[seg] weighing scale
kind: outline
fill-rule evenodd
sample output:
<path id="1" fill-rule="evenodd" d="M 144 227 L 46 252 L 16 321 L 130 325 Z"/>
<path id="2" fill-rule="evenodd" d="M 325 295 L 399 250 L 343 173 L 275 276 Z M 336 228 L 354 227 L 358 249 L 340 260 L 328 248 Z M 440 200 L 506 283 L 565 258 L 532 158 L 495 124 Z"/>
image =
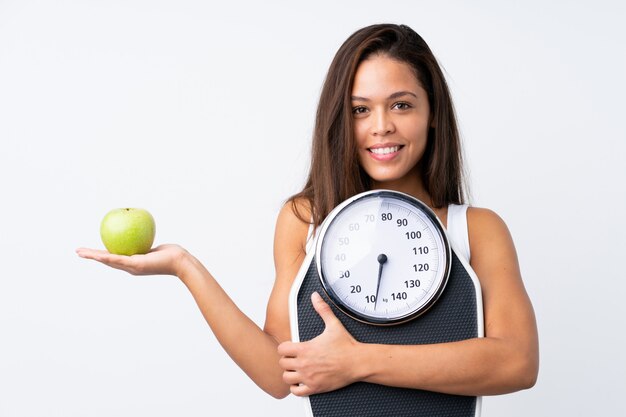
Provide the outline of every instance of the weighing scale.
<path id="1" fill-rule="evenodd" d="M 365 343 L 396 344 L 427 344 L 451 342 L 484 336 L 480 283 L 466 260 L 457 256 L 442 224 L 430 208 L 410 195 L 390 190 L 374 190 L 359 194 L 343 202 L 329 214 L 309 243 L 306 257 L 294 282 L 289 299 L 292 338 L 294 342 L 310 341 L 324 331 L 324 323 L 312 306 L 310 296 L 316 290 L 328 303 L 337 317 L 356 340 Z M 397 417 L 464 417 L 480 415 L 481 398 L 386 386 L 370 383 L 358 382 L 337 390 L 305 397 L 308 415 L 316 417 L 377 417 L 385 415 Z"/>

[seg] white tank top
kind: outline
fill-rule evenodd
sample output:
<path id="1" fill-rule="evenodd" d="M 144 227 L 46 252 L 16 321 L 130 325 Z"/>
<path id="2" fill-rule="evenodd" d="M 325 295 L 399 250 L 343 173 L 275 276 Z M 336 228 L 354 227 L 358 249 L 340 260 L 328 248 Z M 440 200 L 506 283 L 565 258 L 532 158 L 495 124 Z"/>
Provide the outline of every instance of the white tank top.
<path id="1" fill-rule="evenodd" d="M 467 211 L 468 205 L 457 205 L 451 204 L 448 206 L 447 221 L 447 231 L 448 237 L 457 255 L 464 258 L 469 264 L 470 260 L 470 250 L 468 230 L 467 219 Z"/>

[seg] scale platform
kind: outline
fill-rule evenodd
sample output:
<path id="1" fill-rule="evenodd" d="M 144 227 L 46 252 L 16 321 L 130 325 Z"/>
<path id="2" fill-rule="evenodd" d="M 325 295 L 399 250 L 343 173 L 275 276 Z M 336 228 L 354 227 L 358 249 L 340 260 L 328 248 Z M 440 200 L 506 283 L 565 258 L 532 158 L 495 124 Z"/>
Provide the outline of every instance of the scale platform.
<path id="1" fill-rule="evenodd" d="M 291 290 L 289 302 L 292 340 L 297 342 L 310 340 L 322 333 L 325 327 L 324 323 L 312 306 L 310 299 L 311 294 L 316 291 L 328 302 L 337 317 L 356 340 L 365 343 L 396 344 L 432 344 L 458 341 L 484 336 L 481 288 L 475 273 L 464 259 L 457 256 L 452 245 L 452 259 L 449 279 L 444 291 L 436 303 L 424 314 L 406 323 L 389 326 L 377 326 L 356 321 L 337 309 L 327 296 L 320 281 L 315 261 L 315 250 L 310 248 Z M 480 417 L 481 397 L 452 395 L 414 389 L 398 388 L 363 382 L 358 382 L 332 392 L 317 394 L 306 397 L 306 408 L 309 416 L 320 417 L 378 417 L 383 416 L 406 417 Z"/>

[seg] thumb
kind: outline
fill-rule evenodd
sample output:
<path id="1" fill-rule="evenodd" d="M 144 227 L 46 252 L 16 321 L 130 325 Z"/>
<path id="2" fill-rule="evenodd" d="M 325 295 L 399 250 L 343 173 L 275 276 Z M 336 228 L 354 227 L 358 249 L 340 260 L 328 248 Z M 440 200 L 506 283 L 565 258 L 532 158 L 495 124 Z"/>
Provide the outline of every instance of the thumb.
<path id="1" fill-rule="evenodd" d="M 323 299 L 318 292 L 313 292 L 311 296 L 311 300 L 314 308 L 319 315 L 322 319 L 327 327 L 332 324 L 335 324 L 339 321 L 335 315 L 331 308 Z"/>

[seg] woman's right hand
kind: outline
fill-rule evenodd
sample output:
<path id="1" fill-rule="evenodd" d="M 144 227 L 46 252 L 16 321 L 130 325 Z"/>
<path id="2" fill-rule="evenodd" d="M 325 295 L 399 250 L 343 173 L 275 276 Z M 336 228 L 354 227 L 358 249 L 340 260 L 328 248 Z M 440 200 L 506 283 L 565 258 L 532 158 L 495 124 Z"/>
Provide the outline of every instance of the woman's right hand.
<path id="1" fill-rule="evenodd" d="M 146 254 L 140 254 L 129 256 L 112 254 L 104 250 L 100 250 L 85 248 L 80 248 L 75 251 L 80 257 L 95 260 L 113 268 L 123 270 L 133 275 L 171 275 L 180 276 L 182 265 L 186 257 L 189 253 L 179 245 L 171 244 L 165 244 L 156 247 Z"/>

